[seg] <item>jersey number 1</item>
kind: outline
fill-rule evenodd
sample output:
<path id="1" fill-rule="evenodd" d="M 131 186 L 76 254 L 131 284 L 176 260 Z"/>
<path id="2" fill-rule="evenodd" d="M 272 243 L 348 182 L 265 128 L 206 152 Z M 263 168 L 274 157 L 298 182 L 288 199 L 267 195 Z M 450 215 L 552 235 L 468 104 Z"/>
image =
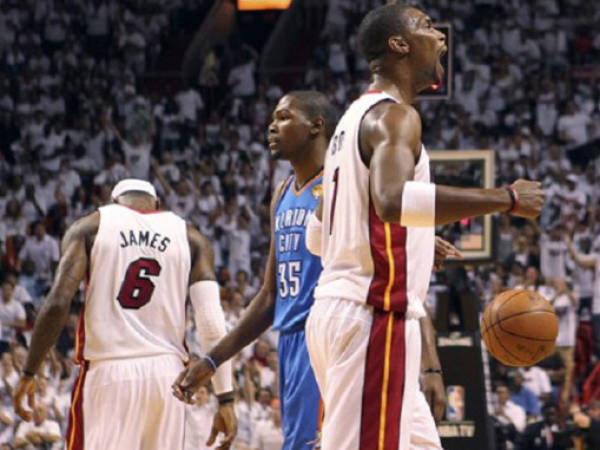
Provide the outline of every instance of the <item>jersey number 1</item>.
<path id="1" fill-rule="evenodd" d="M 119 291 L 117 298 L 122 307 L 128 309 L 139 309 L 150 301 L 155 287 L 149 276 L 158 276 L 162 269 L 159 263 L 156 259 L 146 258 L 140 258 L 129 264 Z"/>
<path id="2" fill-rule="evenodd" d="M 335 214 L 335 209 L 337 197 L 338 182 L 339 172 L 339 167 L 337 167 L 334 171 L 333 178 L 334 190 L 333 188 L 332 202 L 330 210 L 330 228 L 329 232 L 330 236 L 332 234 L 333 222 Z"/>

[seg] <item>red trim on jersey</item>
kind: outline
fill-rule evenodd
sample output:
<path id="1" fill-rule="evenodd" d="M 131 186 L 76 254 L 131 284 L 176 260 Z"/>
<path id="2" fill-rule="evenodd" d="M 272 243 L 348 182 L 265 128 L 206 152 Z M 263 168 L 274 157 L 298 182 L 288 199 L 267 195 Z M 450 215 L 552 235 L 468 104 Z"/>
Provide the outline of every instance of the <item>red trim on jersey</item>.
<path id="1" fill-rule="evenodd" d="M 405 312 L 407 307 L 406 284 L 406 228 L 394 223 L 389 223 L 390 233 L 389 250 L 386 241 L 385 223 L 378 217 L 371 199 L 369 205 L 369 238 L 374 269 L 374 273 L 369 289 L 367 300 L 367 304 L 374 306 L 375 308 L 400 312 Z M 385 308 L 385 296 L 390 280 L 390 267 L 393 263 L 393 283 L 389 292 L 389 308 Z M 388 249 L 391 253 L 392 261 L 390 261 Z"/>
<path id="2" fill-rule="evenodd" d="M 402 408 L 405 379 L 405 321 L 403 313 L 382 311 L 374 308 L 374 315 L 368 344 L 365 364 L 364 383 L 362 399 L 360 437 L 360 450 L 371 450 L 398 449 L 400 434 L 400 419 Z"/>
<path id="3" fill-rule="evenodd" d="M 84 399 L 83 395 L 85 378 L 87 373 L 88 363 L 85 362 L 80 365 L 80 371 L 77 380 L 74 385 L 72 395 L 71 407 L 69 413 L 69 419 L 67 431 L 67 450 L 84 450 L 84 432 L 83 409 L 83 403 Z"/>
<path id="4" fill-rule="evenodd" d="M 368 90 L 364 92 L 363 95 L 372 94 L 376 94 L 383 93 L 383 91 L 381 90 Z"/>
<path id="5" fill-rule="evenodd" d="M 142 214 L 156 214 L 169 212 L 170 211 L 160 210 L 144 210 L 133 207 L 132 206 L 124 205 L 119 204 L 119 205 Z"/>

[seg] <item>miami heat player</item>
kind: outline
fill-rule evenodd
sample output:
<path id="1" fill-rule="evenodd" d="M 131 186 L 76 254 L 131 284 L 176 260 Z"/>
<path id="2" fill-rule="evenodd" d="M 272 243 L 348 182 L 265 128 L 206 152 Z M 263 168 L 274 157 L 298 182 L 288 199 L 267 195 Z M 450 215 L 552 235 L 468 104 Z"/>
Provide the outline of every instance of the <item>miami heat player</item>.
<path id="1" fill-rule="evenodd" d="M 322 434 L 322 450 L 402 449 L 441 449 L 440 443 L 430 411 L 418 385 L 422 341 L 419 319 L 425 315 L 423 306 L 434 258 L 434 225 L 454 222 L 463 218 L 506 210 L 524 217 L 537 217 L 544 202 L 539 183 L 521 180 L 504 189 L 465 189 L 435 185 L 429 181 L 429 159 L 421 143 L 421 124 L 419 115 L 411 105 L 418 92 L 439 81 L 443 72 L 439 58 L 446 48 L 444 35 L 435 29 L 430 18 L 417 8 L 394 4 L 376 8 L 365 17 L 359 29 L 358 40 L 363 54 L 369 63 L 373 80 L 368 91 L 349 106 L 339 122 L 326 154 L 323 181 L 322 213 L 309 222 L 307 244 L 322 257 L 323 270 L 315 292 L 315 301 L 306 324 L 306 337 L 311 363 L 325 403 L 325 417 Z M 440 374 L 440 366 L 423 368 L 426 373 Z"/>
<path id="2" fill-rule="evenodd" d="M 209 241 L 172 212 L 157 210 L 158 204 L 154 187 L 146 181 L 130 179 L 118 183 L 111 193 L 115 204 L 108 205 L 74 223 L 67 231 L 62 243 L 62 256 L 52 288 L 41 309 L 34 328 L 29 354 L 14 395 L 15 411 L 25 420 L 31 420 L 31 412 L 21 405 L 26 395 L 31 409 L 34 405 L 34 377 L 65 324 L 72 299 L 84 278 L 88 276 L 76 344 L 76 362 L 80 364 L 80 372 L 74 388 L 67 438 L 67 449 L 183 449 L 185 405 L 171 396 L 171 385 L 184 366 L 188 356 L 184 345 L 186 296 L 189 292 L 195 311 L 200 340 L 208 350 L 226 332 L 213 265 L 213 254 Z M 236 422 L 232 406 L 231 366 L 226 364 L 212 377 L 221 405 L 214 422 L 226 435 L 224 448 L 228 448 L 235 434 Z"/>

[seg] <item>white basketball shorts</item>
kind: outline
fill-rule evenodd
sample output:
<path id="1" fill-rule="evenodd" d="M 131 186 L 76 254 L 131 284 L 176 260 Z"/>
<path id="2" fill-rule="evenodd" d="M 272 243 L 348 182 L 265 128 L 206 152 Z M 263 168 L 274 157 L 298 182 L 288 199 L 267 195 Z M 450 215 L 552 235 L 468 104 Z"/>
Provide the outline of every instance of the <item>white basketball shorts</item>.
<path id="1" fill-rule="evenodd" d="M 419 319 L 405 319 L 404 314 L 375 310 L 370 306 L 339 298 L 315 300 L 306 325 L 306 337 L 310 358 L 325 406 L 321 443 L 323 450 L 438 450 L 442 449 L 432 414 L 418 383 L 421 357 L 421 340 Z"/>

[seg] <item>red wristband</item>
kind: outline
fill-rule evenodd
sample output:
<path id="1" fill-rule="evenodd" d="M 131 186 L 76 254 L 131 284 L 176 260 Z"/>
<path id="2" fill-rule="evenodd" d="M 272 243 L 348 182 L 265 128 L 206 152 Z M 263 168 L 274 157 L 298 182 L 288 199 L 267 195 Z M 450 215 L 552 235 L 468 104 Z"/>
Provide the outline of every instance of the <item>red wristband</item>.
<path id="1" fill-rule="evenodd" d="M 506 186 L 506 190 L 507 190 L 511 199 L 511 205 L 509 209 L 508 208 L 507 213 L 514 213 L 518 211 L 520 207 L 520 201 L 519 196 L 517 192 L 512 185 L 508 185 L 510 186 Z"/>

